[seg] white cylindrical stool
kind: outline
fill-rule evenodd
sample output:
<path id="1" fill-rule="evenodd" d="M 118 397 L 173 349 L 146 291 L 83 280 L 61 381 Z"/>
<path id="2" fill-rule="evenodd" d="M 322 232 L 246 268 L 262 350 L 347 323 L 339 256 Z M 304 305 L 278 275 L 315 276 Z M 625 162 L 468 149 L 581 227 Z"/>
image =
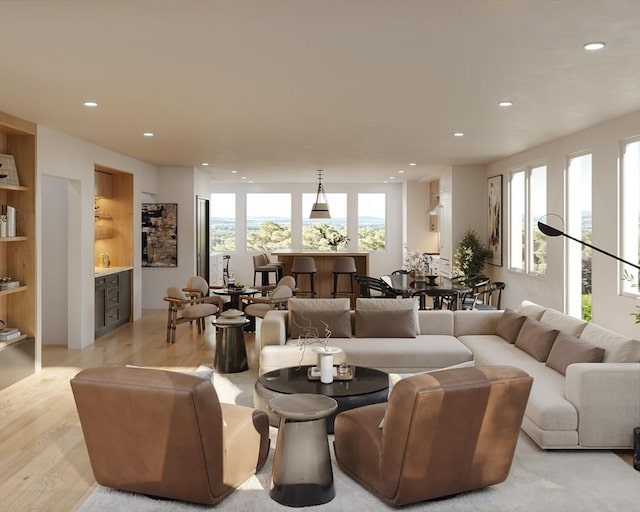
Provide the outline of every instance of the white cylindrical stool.
<path id="1" fill-rule="evenodd" d="M 267 407 L 281 418 L 276 444 L 270 494 L 271 498 L 284 505 L 295 507 L 317 505 L 329 502 L 335 497 L 335 492 L 325 418 L 334 412 L 339 407 L 335 399 L 323 395 L 309 394 L 294 394 L 279 396 L 271 399 Z"/>

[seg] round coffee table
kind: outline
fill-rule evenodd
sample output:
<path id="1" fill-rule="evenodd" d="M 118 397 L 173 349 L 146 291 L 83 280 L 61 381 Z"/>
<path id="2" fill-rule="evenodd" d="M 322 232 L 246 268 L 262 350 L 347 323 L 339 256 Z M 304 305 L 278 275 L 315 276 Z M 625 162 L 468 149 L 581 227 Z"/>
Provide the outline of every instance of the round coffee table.
<path id="1" fill-rule="evenodd" d="M 333 433 L 335 417 L 340 412 L 371 404 L 386 402 L 388 397 L 388 374 L 382 371 L 371 368 L 356 366 L 351 367 L 354 375 L 351 380 L 335 380 L 329 384 L 324 384 L 317 380 L 310 380 L 306 377 L 309 366 L 299 366 L 270 371 L 262 375 L 256 382 L 254 389 L 254 407 L 268 412 L 271 426 L 278 426 L 280 418 L 271 412 L 267 406 L 270 399 L 278 396 L 299 393 L 303 393 L 323 395 L 334 398 L 338 405 L 337 410 L 326 418 L 328 433 Z"/>

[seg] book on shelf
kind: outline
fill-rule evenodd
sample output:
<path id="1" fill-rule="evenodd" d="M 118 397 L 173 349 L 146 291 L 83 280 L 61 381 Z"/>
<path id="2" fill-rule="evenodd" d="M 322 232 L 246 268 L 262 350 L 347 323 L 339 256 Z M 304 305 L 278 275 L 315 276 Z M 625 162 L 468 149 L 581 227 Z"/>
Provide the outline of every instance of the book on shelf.
<path id="1" fill-rule="evenodd" d="M 0 341 L 10 341 L 18 338 L 21 336 L 21 332 L 18 329 L 14 328 L 8 328 L 0 330 Z"/>

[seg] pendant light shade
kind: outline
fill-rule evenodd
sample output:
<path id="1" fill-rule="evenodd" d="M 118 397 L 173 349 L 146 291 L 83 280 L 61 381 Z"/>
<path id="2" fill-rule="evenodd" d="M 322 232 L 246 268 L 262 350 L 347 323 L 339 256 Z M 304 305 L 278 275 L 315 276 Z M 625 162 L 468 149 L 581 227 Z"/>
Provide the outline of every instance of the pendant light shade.
<path id="1" fill-rule="evenodd" d="M 318 170 L 318 186 L 316 199 L 314 203 L 309 217 L 310 219 L 331 218 L 325 192 L 322 183 L 322 170 Z"/>

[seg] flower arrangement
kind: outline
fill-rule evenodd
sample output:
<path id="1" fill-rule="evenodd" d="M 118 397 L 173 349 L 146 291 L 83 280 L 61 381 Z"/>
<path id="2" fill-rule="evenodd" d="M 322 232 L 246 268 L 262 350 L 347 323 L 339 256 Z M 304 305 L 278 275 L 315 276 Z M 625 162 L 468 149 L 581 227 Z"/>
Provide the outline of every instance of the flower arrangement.
<path id="1" fill-rule="evenodd" d="M 326 224 L 322 224 L 317 227 L 321 237 L 325 240 L 332 250 L 337 250 L 339 245 L 346 244 L 350 241 L 349 237 L 345 234 L 338 231 L 334 228 Z"/>
<path id="2" fill-rule="evenodd" d="M 423 253 L 417 250 L 411 250 L 405 245 L 404 267 L 408 270 L 412 271 L 411 270 L 419 272 L 425 272 L 427 269 L 427 260 Z"/>
<path id="3" fill-rule="evenodd" d="M 304 321 L 305 325 L 301 325 L 293 320 L 292 320 L 297 327 L 301 329 L 301 333 L 298 337 L 297 343 L 300 347 L 301 353 L 299 365 L 301 365 L 307 345 L 320 345 L 323 349 L 328 351 L 328 344 L 331 334 L 331 330 L 329 330 L 329 325 L 323 321 L 320 322 L 324 325 L 324 337 L 320 336 L 318 328 L 312 326 L 311 321 L 301 315 L 302 320 Z"/>

